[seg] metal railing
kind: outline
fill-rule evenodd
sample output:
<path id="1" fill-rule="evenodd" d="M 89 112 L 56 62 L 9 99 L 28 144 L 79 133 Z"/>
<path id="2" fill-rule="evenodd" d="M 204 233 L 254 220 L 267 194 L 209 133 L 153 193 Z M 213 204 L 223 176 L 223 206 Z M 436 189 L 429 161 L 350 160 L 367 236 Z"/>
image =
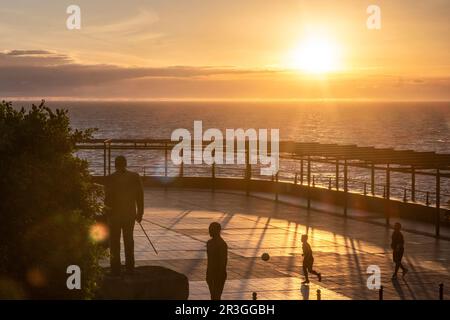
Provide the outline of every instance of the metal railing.
<path id="1" fill-rule="evenodd" d="M 156 177 L 160 176 L 173 177 L 213 177 L 212 166 L 200 165 L 184 165 L 182 171 L 180 166 L 169 165 L 165 166 L 151 165 L 129 165 L 129 168 L 144 177 Z M 390 185 L 391 195 L 393 190 L 398 190 L 395 196 L 390 197 L 391 200 L 398 200 L 407 203 L 413 203 L 423 205 L 429 207 L 435 205 L 436 192 L 417 189 L 414 190 L 415 196 L 414 201 L 412 198 L 412 188 Z M 347 178 L 349 187 L 347 192 L 371 197 L 386 198 L 386 184 L 377 183 L 373 184 L 373 190 L 370 181 L 353 178 Z M 311 174 L 310 187 L 315 188 L 319 188 L 337 191 L 343 191 L 343 187 L 336 189 L 336 177 L 328 174 L 316 174 Z M 215 167 L 214 176 L 218 178 L 245 178 L 246 168 L 232 167 L 224 165 Z M 307 179 L 307 175 L 303 172 L 303 180 L 300 172 L 278 171 L 278 181 L 282 182 L 308 186 Z M 256 180 L 269 180 L 273 181 L 275 177 L 260 175 L 258 169 L 252 169 L 251 179 Z M 98 175 L 103 171 L 103 166 L 90 166 L 91 174 Z M 450 194 L 441 191 L 440 196 L 444 199 L 450 199 Z M 440 207 L 450 209 L 450 202 L 445 202 Z"/>
<path id="2" fill-rule="evenodd" d="M 188 177 L 239 178 L 247 180 L 265 180 L 278 181 L 316 188 L 324 188 L 347 194 L 359 194 L 367 197 L 382 198 L 389 200 L 397 200 L 422 206 L 436 208 L 436 235 L 439 235 L 441 208 L 450 208 L 450 186 L 448 182 L 450 174 L 446 168 L 433 170 L 425 168 L 421 169 L 411 166 L 367 163 L 356 159 L 344 159 L 336 158 L 332 159 L 317 154 L 309 155 L 284 152 L 280 149 L 280 166 L 276 177 L 264 176 L 259 173 L 260 166 L 249 163 L 249 145 L 247 140 L 244 150 L 235 149 L 235 156 L 239 154 L 244 155 L 245 164 L 224 165 L 220 164 L 206 165 L 181 164 L 176 166 L 169 160 L 169 154 L 176 143 L 166 140 L 157 140 L 141 139 L 137 140 L 113 139 L 90 141 L 77 146 L 80 157 L 89 160 L 91 172 L 95 175 L 109 175 L 112 170 L 112 157 L 118 154 L 125 154 L 129 159 L 129 167 L 145 176 L 182 177 Z M 416 180 L 416 176 L 423 176 L 428 181 L 425 190 L 420 188 Z M 353 175 L 365 177 L 363 179 L 351 177 Z M 344 212 L 347 213 L 347 205 L 344 203 Z M 401 180 L 393 175 L 402 175 Z M 202 150 L 205 145 L 204 141 L 200 146 Z M 192 148 L 193 155 L 197 149 Z M 90 151 L 97 154 L 88 154 Z"/>

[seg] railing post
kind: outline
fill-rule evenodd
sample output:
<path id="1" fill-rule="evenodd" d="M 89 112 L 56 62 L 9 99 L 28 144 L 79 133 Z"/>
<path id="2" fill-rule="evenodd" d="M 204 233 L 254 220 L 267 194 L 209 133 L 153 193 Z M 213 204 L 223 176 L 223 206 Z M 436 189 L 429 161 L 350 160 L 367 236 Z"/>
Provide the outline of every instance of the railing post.
<path id="1" fill-rule="evenodd" d="M 429 206 L 430 205 L 429 198 L 429 191 L 427 191 L 426 194 L 426 206 Z"/>
<path id="2" fill-rule="evenodd" d="M 317 292 L 317 300 L 321 300 L 321 290 L 319 289 L 318 288 L 316 294 Z"/>
<path id="3" fill-rule="evenodd" d="M 403 201 L 403 202 L 407 202 L 407 190 L 408 189 L 404 188 Z"/>
<path id="4" fill-rule="evenodd" d="M 367 196 L 367 184 L 368 183 L 364 182 L 364 196 Z"/>
<path id="5" fill-rule="evenodd" d="M 298 184 L 297 183 L 298 178 L 298 174 L 296 172 L 295 174 L 294 181 L 294 185 Z"/>
<path id="6" fill-rule="evenodd" d="M 413 166 L 411 166 L 411 201 L 414 202 L 416 201 L 415 192 L 416 179 L 415 178 L 415 167 Z"/>
<path id="7" fill-rule="evenodd" d="M 439 300 L 444 300 L 444 284 L 442 283 L 440 284 L 439 285 Z"/>
<path id="8" fill-rule="evenodd" d="M 332 188 L 332 179 L 333 178 L 329 177 L 328 189 L 331 190 Z"/>
<path id="9" fill-rule="evenodd" d="M 315 187 L 315 175 L 312 175 L 312 187 Z"/>
<path id="10" fill-rule="evenodd" d="M 380 286 L 379 293 L 379 300 L 383 300 L 383 295 L 384 287 L 382 286 Z"/>

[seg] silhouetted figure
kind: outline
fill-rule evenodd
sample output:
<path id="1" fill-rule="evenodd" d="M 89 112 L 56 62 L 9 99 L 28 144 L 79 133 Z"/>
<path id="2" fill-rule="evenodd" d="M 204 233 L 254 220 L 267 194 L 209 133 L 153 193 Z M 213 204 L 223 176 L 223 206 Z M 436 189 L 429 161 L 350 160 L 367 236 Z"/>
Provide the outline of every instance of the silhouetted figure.
<path id="1" fill-rule="evenodd" d="M 133 273 L 135 264 L 134 257 L 134 246 L 133 233 L 135 221 L 141 222 L 143 215 L 143 188 L 141 180 L 137 173 L 131 172 L 126 169 L 127 163 L 126 158 L 122 156 L 118 156 L 115 160 L 115 164 L 116 172 L 108 176 L 105 186 L 106 195 L 105 196 L 105 204 L 107 207 L 108 219 L 110 231 L 110 261 L 112 274 L 119 276 L 121 272 L 120 251 L 120 243 L 121 231 L 123 234 L 123 238 L 127 273 Z"/>
<path id="2" fill-rule="evenodd" d="M 393 260 L 395 264 L 395 269 L 394 273 L 392 277 L 394 279 L 396 279 L 399 268 L 401 268 L 403 273 L 404 277 L 408 271 L 409 270 L 402 265 L 402 260 L 404 252 L 404 239 L 402 234 L 400 230 L 401 230 L 401 224 L 399 223 L 395 223 L 394 227 L 394 231 L 392 235 L 392 238 L 391 247 L 393 251 Z"/>
<path id="3" fill-rule="evenodd" d="M 302 235 L 301 238 L 303 254 L 303 272 L 305 277 L 305 281 L 302 282 L 302 284 L 308 284 L 309 280 L 308 273 L 312 274 L 317 275 L 319 283 L 321 280 L 321 273 L 316 272 L 313 268 L 314 259 L 311 247 L 307 241 L 308 239 L 308 235 Z"/>
<path id="4" fill-rule="evenodd" d="M 226 243 L 220 235 L 221 225 L 216 222 L 212 222 L 209 227 L 209 233 L 212 239 L 208 240 L 207 245 L 207 258 L 208 256 L 206 278 L 210 292 L 211 300 L 220 300 L 223 290 L 227 275 L 226 269 L 227 265 L 227 255 L 228 247 Z"/>

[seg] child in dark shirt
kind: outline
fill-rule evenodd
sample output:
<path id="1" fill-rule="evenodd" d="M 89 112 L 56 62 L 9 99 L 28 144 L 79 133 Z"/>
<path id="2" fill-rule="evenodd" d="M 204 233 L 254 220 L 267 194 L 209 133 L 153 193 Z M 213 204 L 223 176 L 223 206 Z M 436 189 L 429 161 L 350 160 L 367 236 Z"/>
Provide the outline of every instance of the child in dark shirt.
<path id="1" fill-rule="evenodd" d="M 220 235 L 221 229 L 221 224 L 214 222 L 209 225 L 209 233 L 211 238 L 207 243 L 207 269 L 206 278 L 208 286 L 210 290 L 211 300 L 221 300 L 221 297 L 227 276 L 226 267 L 227 267 L 228 247 L 226 243 Z"/>
<path id="2" fill-rule="evenodd" d="M 404 239 L 402 234 L 400 230 L 401 230 L 401 224 L 397 222 L 394 226 L 394 231 L 392 235 L 391 247 L 393 251 L 393 260 L 395 264 L 395 269 L 394 273 L 392 277 L 394 279 L 396 279 L 399 268 L 401 268 L 403 272 L 403 276 L 405 276 L 408 271 L 409 270 L 402 265 L 402 260 L 404 252 Z"/>
<path id="3" fill-rule="evenodd" d="M 305 277 L 305 281 L 302 282 L 302 284 L 308 284 L 309 280 L 308 273 L 313 273 L 311 274 L 317 275 L 319 283 L 321 281 L 322 277 L 321 278 L 321 273 L 319 273 L 314 270 L 313 271 L 313 266 L 314 260 L 311 247 L 307 241 L 308 240 L 308 236 L 306 235 L 302 235 L 301 238 L 303 254 L 303 272 Z"/>

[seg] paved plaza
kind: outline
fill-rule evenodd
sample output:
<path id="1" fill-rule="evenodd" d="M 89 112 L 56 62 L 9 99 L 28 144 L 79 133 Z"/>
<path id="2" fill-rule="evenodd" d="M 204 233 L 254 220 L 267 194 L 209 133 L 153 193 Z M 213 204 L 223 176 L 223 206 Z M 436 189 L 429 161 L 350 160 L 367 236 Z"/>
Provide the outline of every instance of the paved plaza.
<path id="1" fill-rule="evenodd" d="M 223 228 L 222 235 L 229 247 L 228 276 L 222 299 L 252 299 L 252 292 L 257 292 L 258 299 L 317 299 L 316 291 L 320 288 L 322 299 L 378 299 L 378 291 L 368 289 L 366 285 L 368 276 L 366 272 L 368 265 L 377 265 L 381 268 L 385 299 L 438 299 L 438 283 L 445 283 L 445 296 L 450 298 L 450 241 L 437 239 L 421 234 L 405 232 L 405 252 L 404 263 L 410 271 L 404 279 L 399 273 L 398 281 L 390 281 L 393 268 L 390 246 L 391 231 L 384 226 L 341 217 L 284 203 L 277 203 L 273 200 L 250 196 L 237 192 L 222 191 L 170 189 L 145 189 L 145 217 L 142 223 L 158 250 L 158 256 L 154 253 L 139 226 L 135 226 L 135 253 L 137 265 L 160 265 L 185 274 L 189 278 L 190 292 L 189 299 L 209 299 L 209 291 L 205 280 L 206 266 L 206 243 L 209 238 L 208 225 L 214 221 L 220 222 Z M 324 275 L 321 283 L 311 274 L 309 286 L 301 285 L 303 278 L 301 268 L 302 262 L 300 236 L 307 233 L 315 258 L 315 268 Z M 271 256 L 267 263 L 260 258 L 265 251 Z"/>

